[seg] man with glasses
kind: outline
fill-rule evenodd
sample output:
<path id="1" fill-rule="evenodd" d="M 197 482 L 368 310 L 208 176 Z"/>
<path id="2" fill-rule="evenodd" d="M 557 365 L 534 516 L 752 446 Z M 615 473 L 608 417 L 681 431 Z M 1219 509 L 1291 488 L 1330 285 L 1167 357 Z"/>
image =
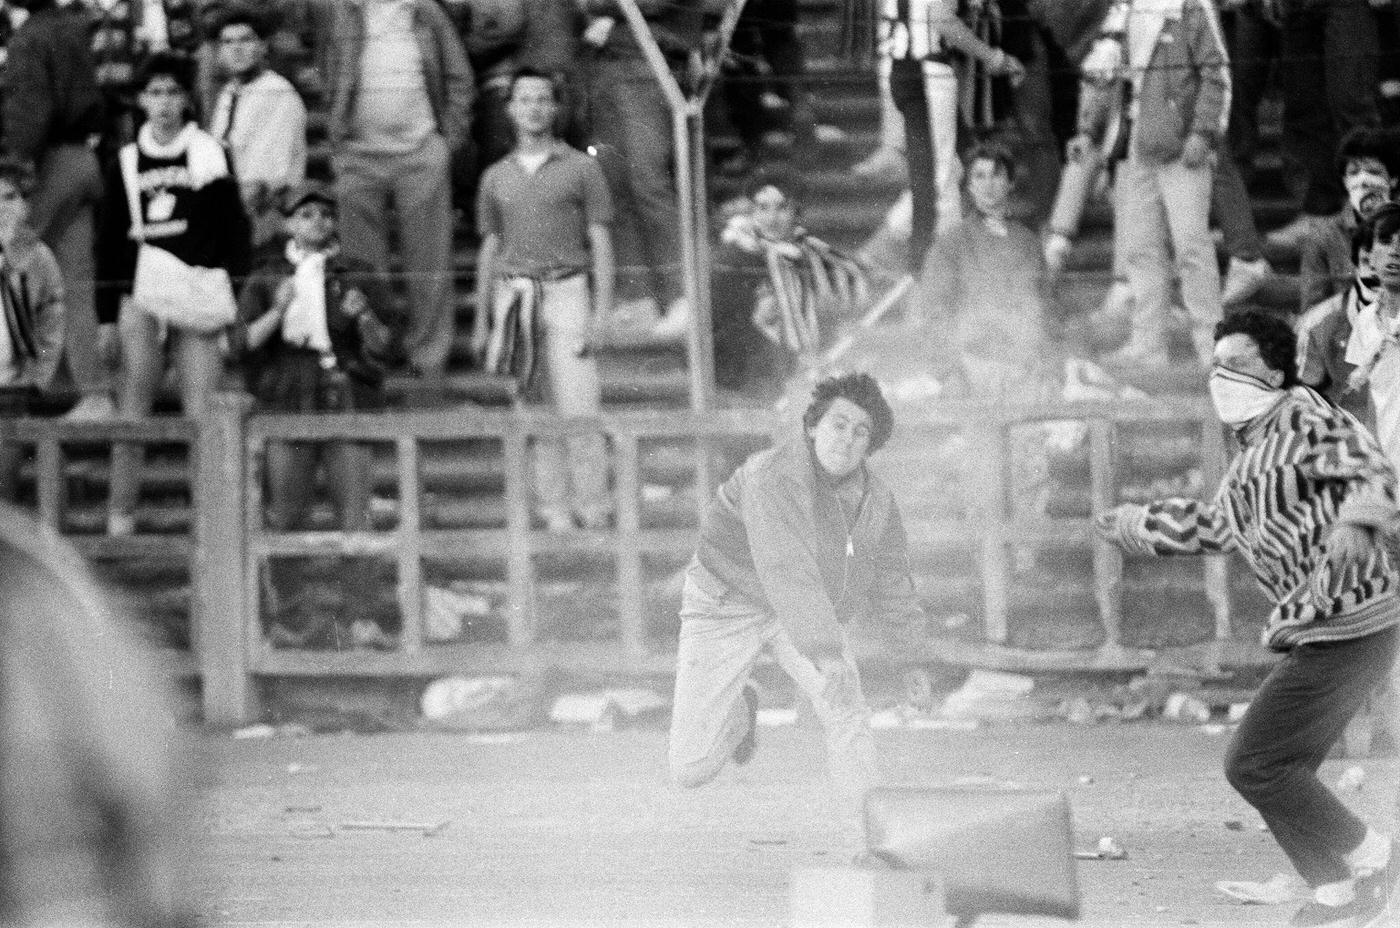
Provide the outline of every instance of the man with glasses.
<path id="1" fill-rule="evenodd" d="M 1274 606 L 1262 631 L 1263 643 L 1284 655 L 1257 692 L 1228 749 L 1225 768 L 1227 780 L 1257 811 L 1314 896 L 1288 923 L 1296 928 L 1376 925 L 1400 912 L 1394 886 L 1400 874 L 1400 857 L 1390 837 L 1366 825 L 1319 780 L 1318 768 L 1368 696 L 1388 676 L 1400 637 L 1399 577 L 1391 552 L 1397 516 L 1396 475 L 1374 437 L 1351 416 L 1297 381 L 1295 336 L 1288 323 L 1275 317 L 1246 311 L 1216 325 L 1209 389 L 1218 415 L 1235 432 L 1241 447 L 1213 500 L 1177 499 L 1121 505 L 1097 518 L 1097 530 L 1132 555 L 1241 553 Z"/>
<path id="2" fill-rule="evenodd" d="M 869 455 L 887 443 L 894 417 L 876 381 L 867 374 L 855 373 L 820 381 L 804 414 L 802 435 L 751 457 L 719 488 L 704 517 L 696 552 L 686 573 L 669 750 L 671 773 L 678 786 L 695 787 L 714 779 L 730 759 L 744 765 L 754 756 L 758 694 L 749 677 L 765 647 L 807 697 L 826 732 L 829 771 L 842 798 L 858 803 L 879 776 L 874 746 L 847 627 L 857 617 L 914 625 L 922 616 L 908 565 L 905 533 L 892 492 L 865 467 Z"/>

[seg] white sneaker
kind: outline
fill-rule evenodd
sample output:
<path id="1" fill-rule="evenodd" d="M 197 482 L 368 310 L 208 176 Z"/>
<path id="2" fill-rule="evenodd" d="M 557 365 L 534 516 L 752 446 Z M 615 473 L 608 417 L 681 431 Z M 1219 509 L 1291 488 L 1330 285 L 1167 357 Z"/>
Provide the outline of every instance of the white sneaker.
<path id="1" fill-rule="evenodd" d="M 109 512 L 107 520 L 107 535 L 116 538 L 130 537 L 136 534 L 136 517 L 134 513 Z"/>
<path id="2" fill-rule="evenodd" d="M 83 396 L 75 406 L 61 417 L 67 421 L 107 421 L 117 417 L 117 407 L 112 398 L 106 394 L 89 394 Z"/>
<path id="3" fill-rule="evenodd" d="M 1073 246 L 1071 239 L 1062 233 L 1056 232 L 1049 232 L 1046 236 L 1043 245 L 1044 258 L 1047 268 L 1051 275 L 1056 275 L 1060 273 Z"/>
<path id="4" fill-rule="evenodd" d="M 654 337 L 668 339 L 678 339 L 684 337 L 690 324 L 691 315 L 688 301 L 683 297 L 678 297 L 670 303 L 665 312 L 653 327 Z"/>
<path id="5" fill-rule="evenodd" d="M 1247 261 L 1232 257 L 1229 262 L 1221 294 L 1222 303 L 1228 306 L 1248 299 L 1255 294 L 1272 273 L 1272 269 L 1267 260 L 1261 257 L 1251 261 Z"/>
<path id="6" fill-rule="evenodd" d="M 906 157 L 904 153 L 892 148 L 881 147 L 866 158 L 851 167 L 851 173 L 857 176 L 866 178 L 889 177 L 893 179 L 906 177 L 908 169 Z"/>

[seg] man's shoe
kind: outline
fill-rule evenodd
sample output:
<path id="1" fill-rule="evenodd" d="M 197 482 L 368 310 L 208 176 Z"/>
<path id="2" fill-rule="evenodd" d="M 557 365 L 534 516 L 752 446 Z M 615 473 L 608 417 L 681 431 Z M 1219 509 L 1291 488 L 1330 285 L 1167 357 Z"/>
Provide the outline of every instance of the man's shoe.
<path id="1" fill-rule="evenodd" d="M 690 325 L 690 307 L 688 301 L 683 297 L 678 297 L 670 303 L 665 312 L 656 322 L 653 329 L 654 337 L 664 339 L 677 340 L 684 337 Z"/>
<path id="2" fill-rule="evenodd" d="M 77 404 L 61 417 L 67 421 L 107 421 L 117 417 L 117 408 L 112 398 L 106 394 L 89 394 L 83 396 Z"/>
<path id="3" fill-rule="evenodd" d="M 752 759 L 756 750 L 756 738 L 758 695 L 756 687 L 751 683 L 745 683 L 742 695 L 746 705 L 746 714 L 748 725 L 748 731 L 735 747 L 731 756 L 735 764 L 740 766 L 748 764 Z"/>
<path id="4" fill-rule="evenodd" d="M 1225 279 L 1222 287 L 1221 300 L 1223 304 L 1230 305 L 1241 302 L 1253 296 L 1273 272 L 1266 259 L 1261 257 L 1251 261 L 1247 261 L 1232 257 L 1229 262 Z"/>
<path id="5" fill-rule="evenodd" d="M 113 512 L 108 513 L 107 522 L 107 536 L 115 538 L 123 538 L 130 537 L 136 534 L 137 525 L 136 516 L 132 513 Z"/>
<path id="6" fill-rule="evenodd" d="M 908 170 L 906 155 L 896 149 L 881 147 L 866 158 L 851 167 L 851 173 L 859 177 L 870 179 L 904 180 L 907 176 Z"/>
<path id="7" fill-rule="evenodd" d="M 1385 908 L 1374 893 L 1366 896 L 1359 892 L 1351 902 L 1337 906 L 1326 905 L 1316 901 L 1307 902 L 1288 922 L 1289 928 L 1374 928 L 1385 924 Z"/>
<path id="8" fill-rule="evenodd" d="M 1358 898 L 1369 897 L 1375 902 L 1384 918 L 1375 924 L 1400 925 L 1400 843 L 1391 841 L 1390 856 L 1386 866 L 1380 870 L 1358 877 L 1356 881 L 1356 893 Z"/>

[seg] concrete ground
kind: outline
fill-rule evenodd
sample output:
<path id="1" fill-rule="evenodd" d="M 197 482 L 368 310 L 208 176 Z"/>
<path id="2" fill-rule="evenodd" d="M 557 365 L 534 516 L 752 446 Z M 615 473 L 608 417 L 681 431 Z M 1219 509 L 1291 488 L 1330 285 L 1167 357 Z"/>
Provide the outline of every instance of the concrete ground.
<path id="1" fill-rule="evenodd" d="M 703 789 L 678 793 L 665 782 L 665 732 L 657 728 L 600 733 L 552 729 L 513 735 L 395 734 L 207 741 L 212 772 L 198 826 L 202 836 L 195 901 L 204 925 L 735 926 L 774 928 L 788 923 L 788 877 L 795 866 L 845 864 L 859 844 L 826 800 L 819 732 L 806 720 L 796 726 L 763 730 L 755 762 Z M 1212 888 L 1217 879 L 1264 880 L 1289 868 L 1254 812 L 1231 792 L 1219 770 L 1227 734 L 1159 722 L 1126 725 L 1008 724 L 967 732 L 896 730 L 876 734 L 891 783 L 1014 782 L 1066 791 L 1071 798 L 1078 846 L 1088 849 L 1110 835 L 1128 851 L 1128 860 L 1079 862 L 1085 924 L 1102 926 L 1173 925 L 1283 925 L 1296 905 L 1242 906 Z M 1365 782 L 1343 794 L 1364 816 L 1390 827 L 1395 816 L 1397 762 L 1393 759 L 1329 760 L 1322 775 L 1333 784 L 1352 765 L 1367 772 Z M 438 833 L 346 829 L 353 822 L 447 823 Z M 987 918 L 978 925 L 1030 924 L 1030 920 Z"/>

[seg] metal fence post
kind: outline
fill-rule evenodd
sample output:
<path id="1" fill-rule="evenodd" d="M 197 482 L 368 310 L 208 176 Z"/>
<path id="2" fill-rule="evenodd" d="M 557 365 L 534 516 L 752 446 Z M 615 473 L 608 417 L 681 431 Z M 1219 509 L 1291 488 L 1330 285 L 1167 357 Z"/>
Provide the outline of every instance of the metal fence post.
<path id="1" fill-rule="evenodd" d="M 246 422 L 252 399 L 242 394 L 220 393 L 211 398 L 196 437 L 193 492 L 196 517 L 196 544 L 192 568 L 195 595 L 191 607 L 192 634 L 201 673 L 205 721 L 216 724 L 242 724 L 254 719 L 258 710 L 246 640 L 250 612 L 243 579 L 248 554 L 245 527 Z"/>

